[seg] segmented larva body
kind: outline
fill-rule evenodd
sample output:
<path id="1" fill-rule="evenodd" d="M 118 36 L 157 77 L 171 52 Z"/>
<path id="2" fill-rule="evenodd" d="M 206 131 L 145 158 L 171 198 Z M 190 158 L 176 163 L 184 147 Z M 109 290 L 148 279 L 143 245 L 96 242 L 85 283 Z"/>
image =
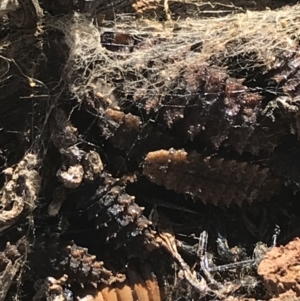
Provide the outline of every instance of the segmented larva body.
<path id="1" fill-rule="evenodd" d="M 69 197 L 78 201 L 78 209 L 84 210 L 87 215 L 88 220 L 94 220 L 96 228 L 100 228 L 104 229 L 102 234 L 105 233 L 107 241 L 111 241 L 114 240 L 116 248 L 117 248 L 124 243 L 128 243 L 128 239 L 132 240 L 139 236 L 151 239 L 148 229 L 151 223 L 143 214 L 144 208 L 139 206 L 135 201 L 135 197 L 126 193 L 126 185 L 119 179 L 114 178 L 108 173 L 102 172 L 97 188 L 92 187 L 88 190 L 84 188 Z"/>
<path id="2" fill-rule="evenodd" d="M 142 267 L 142 271 L 143 275 L 139 274 L 136 269 L 132 268 L 128 268 L 128 278 L 122 283 L 117 283 L 114 285 L 108 286 L 104 286 L 97 292 L 95 296 L 91 296 L 90 301 L 133 301 L 137 300 L 142 301 L 161 301 L 160 289 L 157 282 L 155 277 L 151 271 L 149 266 L 147 265 Z"/>
<path id="3" fill-rule="evenodd" d="M 73 292 L 74 297 L 78 293 L 80 297 L 80 301 L 140 301 L 161 301 L 161 292 L 156 277 L 152 271 L 151 266 L 147 263 L 134 264 L 130 262 L 122 273 L 116 273 L 104 267 L 104 262 L 96 260 L 96 256 L 89 254 L 87 249 L 74 244 L 71 246 L 67 246 L 62 253 L 64 259 L 60 261 L 60 265 L 65 276 L 64 283 L 58 282 L 62 287 L 68 282 L 71 286 L 71 292 L 73 283 L 79 284 L 82 289 L 78 292 Z M 61 288 L 62 293 L 65 290 Z"/>
<path id="4" fill-rule="evenodd" d="M 251 203 L 257 201 L 269 198 L 280 189 L 280 183 L 279 179 L 272 175 L 269 169 L 258 165 L 246 162 L 239 162 L 222 158 L 212 157 L 205 157 L 195 152 L 188 153 L 183 150 L 169 149 L 171 150 L 160 150 L 148 153 L 144 161 L 143 170 L 143 174 L 153 183 L 164 186 L 169 190 L 173 190 L 179 193 L 187 194 L 195 198 L 199 198 L 202 202 L 217 205 L 225 205 L 236 204 L 241 205 L 245 202 Z"/>

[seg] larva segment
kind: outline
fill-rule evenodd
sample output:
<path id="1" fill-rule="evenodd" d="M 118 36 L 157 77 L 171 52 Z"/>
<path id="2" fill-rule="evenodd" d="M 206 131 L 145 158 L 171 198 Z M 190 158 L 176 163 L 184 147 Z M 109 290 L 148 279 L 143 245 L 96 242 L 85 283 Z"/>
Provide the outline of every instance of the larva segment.
<path id="1" fill-rule="evenodd" d="M 150 301 L 148 293 L 146 284 L 142 277 L 141 277 L 133 267 L 130 267 L 127 272 L 131 285 L 133 291 L 133 295 L 136 300 L 141 301 Z"/>
<path id="2" fill-rule="evenodd" d="M 214 157 L 205 157 L 195 151 L 188 153 L 183 150 L 171 150 L 160 150 L 148 153 L 144 161 L 143 170 L 143 174 L 153 183 L 164 186 L 169 190 L 173 190 L 179 193 L 183 193 L 199 199 L 203 202 L 215 205 L 225 205 L 236 204 L 241 205 L 245 202 L 251 203 L 257 201 L 268 199 L 275 193 L 279 192 L 281 185 L 281 181 L 272 174 L 269 169 L 256 164 Z"/>
<path id="3" fill-rule="evenodd" d="M 103 301 L 118 301 L 118 299 L 116 291 L 113 287 L 109 286 L 106 286 L 102 288 L 101 293 L 103 297 Z"/>
<path id="4" fill-rule="evenodd" d="M 48 277 L 59 289 L 63 297 L 64 290 L 66 289 L 79 301 L 161 301 L 161 297 L 160 288 L 150 265 L 146 263 L 142 265 L 139 261 L 130 263 L 128 267 L 123 267 L 122 272 L 107 269 L 104 262 L 96 260 L 96 256 L 88 253 L 88 249 L 78 246 L 74 243 L 63 248 L 57 260 L 58 260 L 61 272 L 64 272 L 64 277 L 57 280 L 52 277 Z M 54 290 L 52 285 L 48 293 L 53 296 L 57 293 L 57 289 Z"/>
<path id="5" fill-rule="evenodd" d="M 149 265 L 145 263 L 146 264 L 141 265 L 141 270 L 144 280 L 145 278 L 145 283 L 147 288 L 149 297 L 149 301 L 161 301 L 160 289 L 159 288 L 158 283 L 156 278 L 152 272 L 150 267 Z"/>
<path id="6" fill-rule="evenodd" d="M 100 290 L 96 295 L 94 299 L 94 301 L 104 301 L 103 295 L 102 294 Z"/>
<path id="7" fill-rule="evenodd" d="M 134 301 L 132 294 L 132 290 L 128 282 L 129 281 L 126 281 L 122 283 L 116 283 L 115 288 L 118 299 L 118 301 Z"/>
<path id="8" fill-rule="evenodd" d="M 96 228 L 102 228 L 108 242 L 114 240 L 116 249 L 125 243 L 129 243 L 128 239 L 132 240 L 137 237 L 148 238 L 148 228 L 152 223 L 143 214 L 144 208 L 139 206 L 135 201 L 135 197 L 126 193 L 126 184 L 119 179 L 113 177 L 109 174 L 103 172 L 97 186 L 92 188 L 88 191 L 84 189 L 80 191 L 77 191 L 69 197 L 77 200 L 78 209 L 83 210 L 89 220 L 94 220 Z M 87 192 L 90 195 L 87 198 Z M 151 236 L 149 238 L 151 241 Z"/>

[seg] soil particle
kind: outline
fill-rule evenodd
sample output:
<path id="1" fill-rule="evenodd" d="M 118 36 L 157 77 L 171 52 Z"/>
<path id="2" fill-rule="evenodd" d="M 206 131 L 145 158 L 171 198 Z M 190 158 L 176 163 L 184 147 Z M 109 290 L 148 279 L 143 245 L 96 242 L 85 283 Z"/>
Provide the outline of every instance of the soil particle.
<path id="1" fill-rule="evenodd" d="M 258 267 L 258 274 L 263 277 L 266 289 L 270 295 L 275 296 L 272 300 L 276 301 L 283 300 L 299 300 L 300 296 L 300 268 L 299 264 L 300 260 L 300 239 L 296 238 L 285 246 L 275 247 L 268 252 Z"/>

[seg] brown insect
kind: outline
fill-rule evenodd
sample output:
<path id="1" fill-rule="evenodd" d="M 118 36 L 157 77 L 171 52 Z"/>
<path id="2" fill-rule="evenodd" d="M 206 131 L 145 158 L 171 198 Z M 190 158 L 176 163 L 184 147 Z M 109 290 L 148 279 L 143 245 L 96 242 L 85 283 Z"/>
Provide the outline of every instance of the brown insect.
<path id="1" fill-rule="evenodd" d="M 130 261 L 127 265 L 123 267 L 122 272 L 116 272 L 105 268 L 103 261 L 97 261 L 95 255 L 89 254 L 87 249 L 74 244 L 71 246 L 67 246 L 63 251 L 59 260 L 64 275 L 58 279 L 48 276 L 45 288 L 40 291 L 35 301 L 41 301 L 40 296 L 49 296 L 51 301 L 53 296 L 55 300 L 62 300 L 67 301 L 75 299 L 81 301 L 161 301 L 161 292 L 155 275 L 152 270 L 151 265 L 145 262 L 137 264 Z M 59 295 L 61 299 L 55 299 Z M 77 284 L 80 284 L 79 288 Z"/>
<path id="2" fill-rule="evenodd" d="M 61 278 L 57 280 L 52 277 L 48 277 L 48 290 L 47 294 L 52 301 L 51 296 L 59 296 L 64 300 L 73 300 L 73 296 L 76 296 L 78 301 L 133 301 L 137 300 L 142 301 L 161 301 L 161 292 L 156 278 L 148 264 L 145 264 L 139 268 L 139 272 L 133 265 L 126 270 L 127 276 L 123 282 L 116 282 L 111 284 L 107 283 L 96 286 L 88 286 L 76 293 L 72 292 L 72 289 L 66 289 L 65 285 L 68 279 L 68 275 L 65 275 Z M 53 299 L 57 301 L 62 299 Z"/>
<path id="3" fill-rule="evenodd" d="M 136 300 L 143 301 L 161 301 L 160 290 L 157 281 L 154 275 L 151 271 L 150 266 L 144 265 L 141 270 L 142 274 L 139 273 L 136 269 L 132 267 L 127 270 L 128 278 L 125 282 L 121 283 L 117 283 L 111 286 L 103 286 L 91 300 L 92 301 L 132 301 Z"/>
<path id="4" fill-rule="evenodd" d="M 158 185 L 164 186 L 167 190 L 173 190 L 179 193 L 183 193 L 192 197 L 200 199 L 204 204 L 224 205 L 228 206 L 232 204 L 242 205 L 244 201 L 250 203 L 261 200 L 268 199 L 280 188 L 280 180 L 272 175 L 269 169 L 256 164 L 214 157 L 205 157 L 195 151 L 188 153 L 184 150 L 169 149 L 150 152 L 146 155 L 143 166 L 143 174 L 152 182 Z"/>

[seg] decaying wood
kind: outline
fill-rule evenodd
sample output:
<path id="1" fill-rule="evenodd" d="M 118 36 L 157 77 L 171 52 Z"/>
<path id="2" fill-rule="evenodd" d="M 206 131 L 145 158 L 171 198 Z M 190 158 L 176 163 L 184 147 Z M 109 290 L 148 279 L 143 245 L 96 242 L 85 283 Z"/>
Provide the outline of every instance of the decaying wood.
<path id="1" fill-rule="evenodd" d="M 15 167 L 11 167 L 4 170 L 4 174 L 6 175 L 6 181 L 0 193 L 1 196 L 0 201 L 1 206 L 0 215 L 0 233 L 13 225 L 25 210 L 33 210 L 36 205 L 36 201 L 39 192 L 41 180 L 38 171 L 38 163 L 39 165 L 37 155 L 28 153 Z"/>
<path id="2" fill-rule="evenodd" d="M 15 279 L 17 275 L 26 262 L 26 257 L 28 250 L 28 246 L 25 237 L 23 237 L 15 244 L 17 245 L 12 245 L 8 242 L 4 251 L 0 253 L 0 284 L 1 288 L 0 293 L 0 300 L 3 301 L 5 300 L 9 289 L 12 283 Z M 21 250 L 21 253 L 18 251 Z"/>

